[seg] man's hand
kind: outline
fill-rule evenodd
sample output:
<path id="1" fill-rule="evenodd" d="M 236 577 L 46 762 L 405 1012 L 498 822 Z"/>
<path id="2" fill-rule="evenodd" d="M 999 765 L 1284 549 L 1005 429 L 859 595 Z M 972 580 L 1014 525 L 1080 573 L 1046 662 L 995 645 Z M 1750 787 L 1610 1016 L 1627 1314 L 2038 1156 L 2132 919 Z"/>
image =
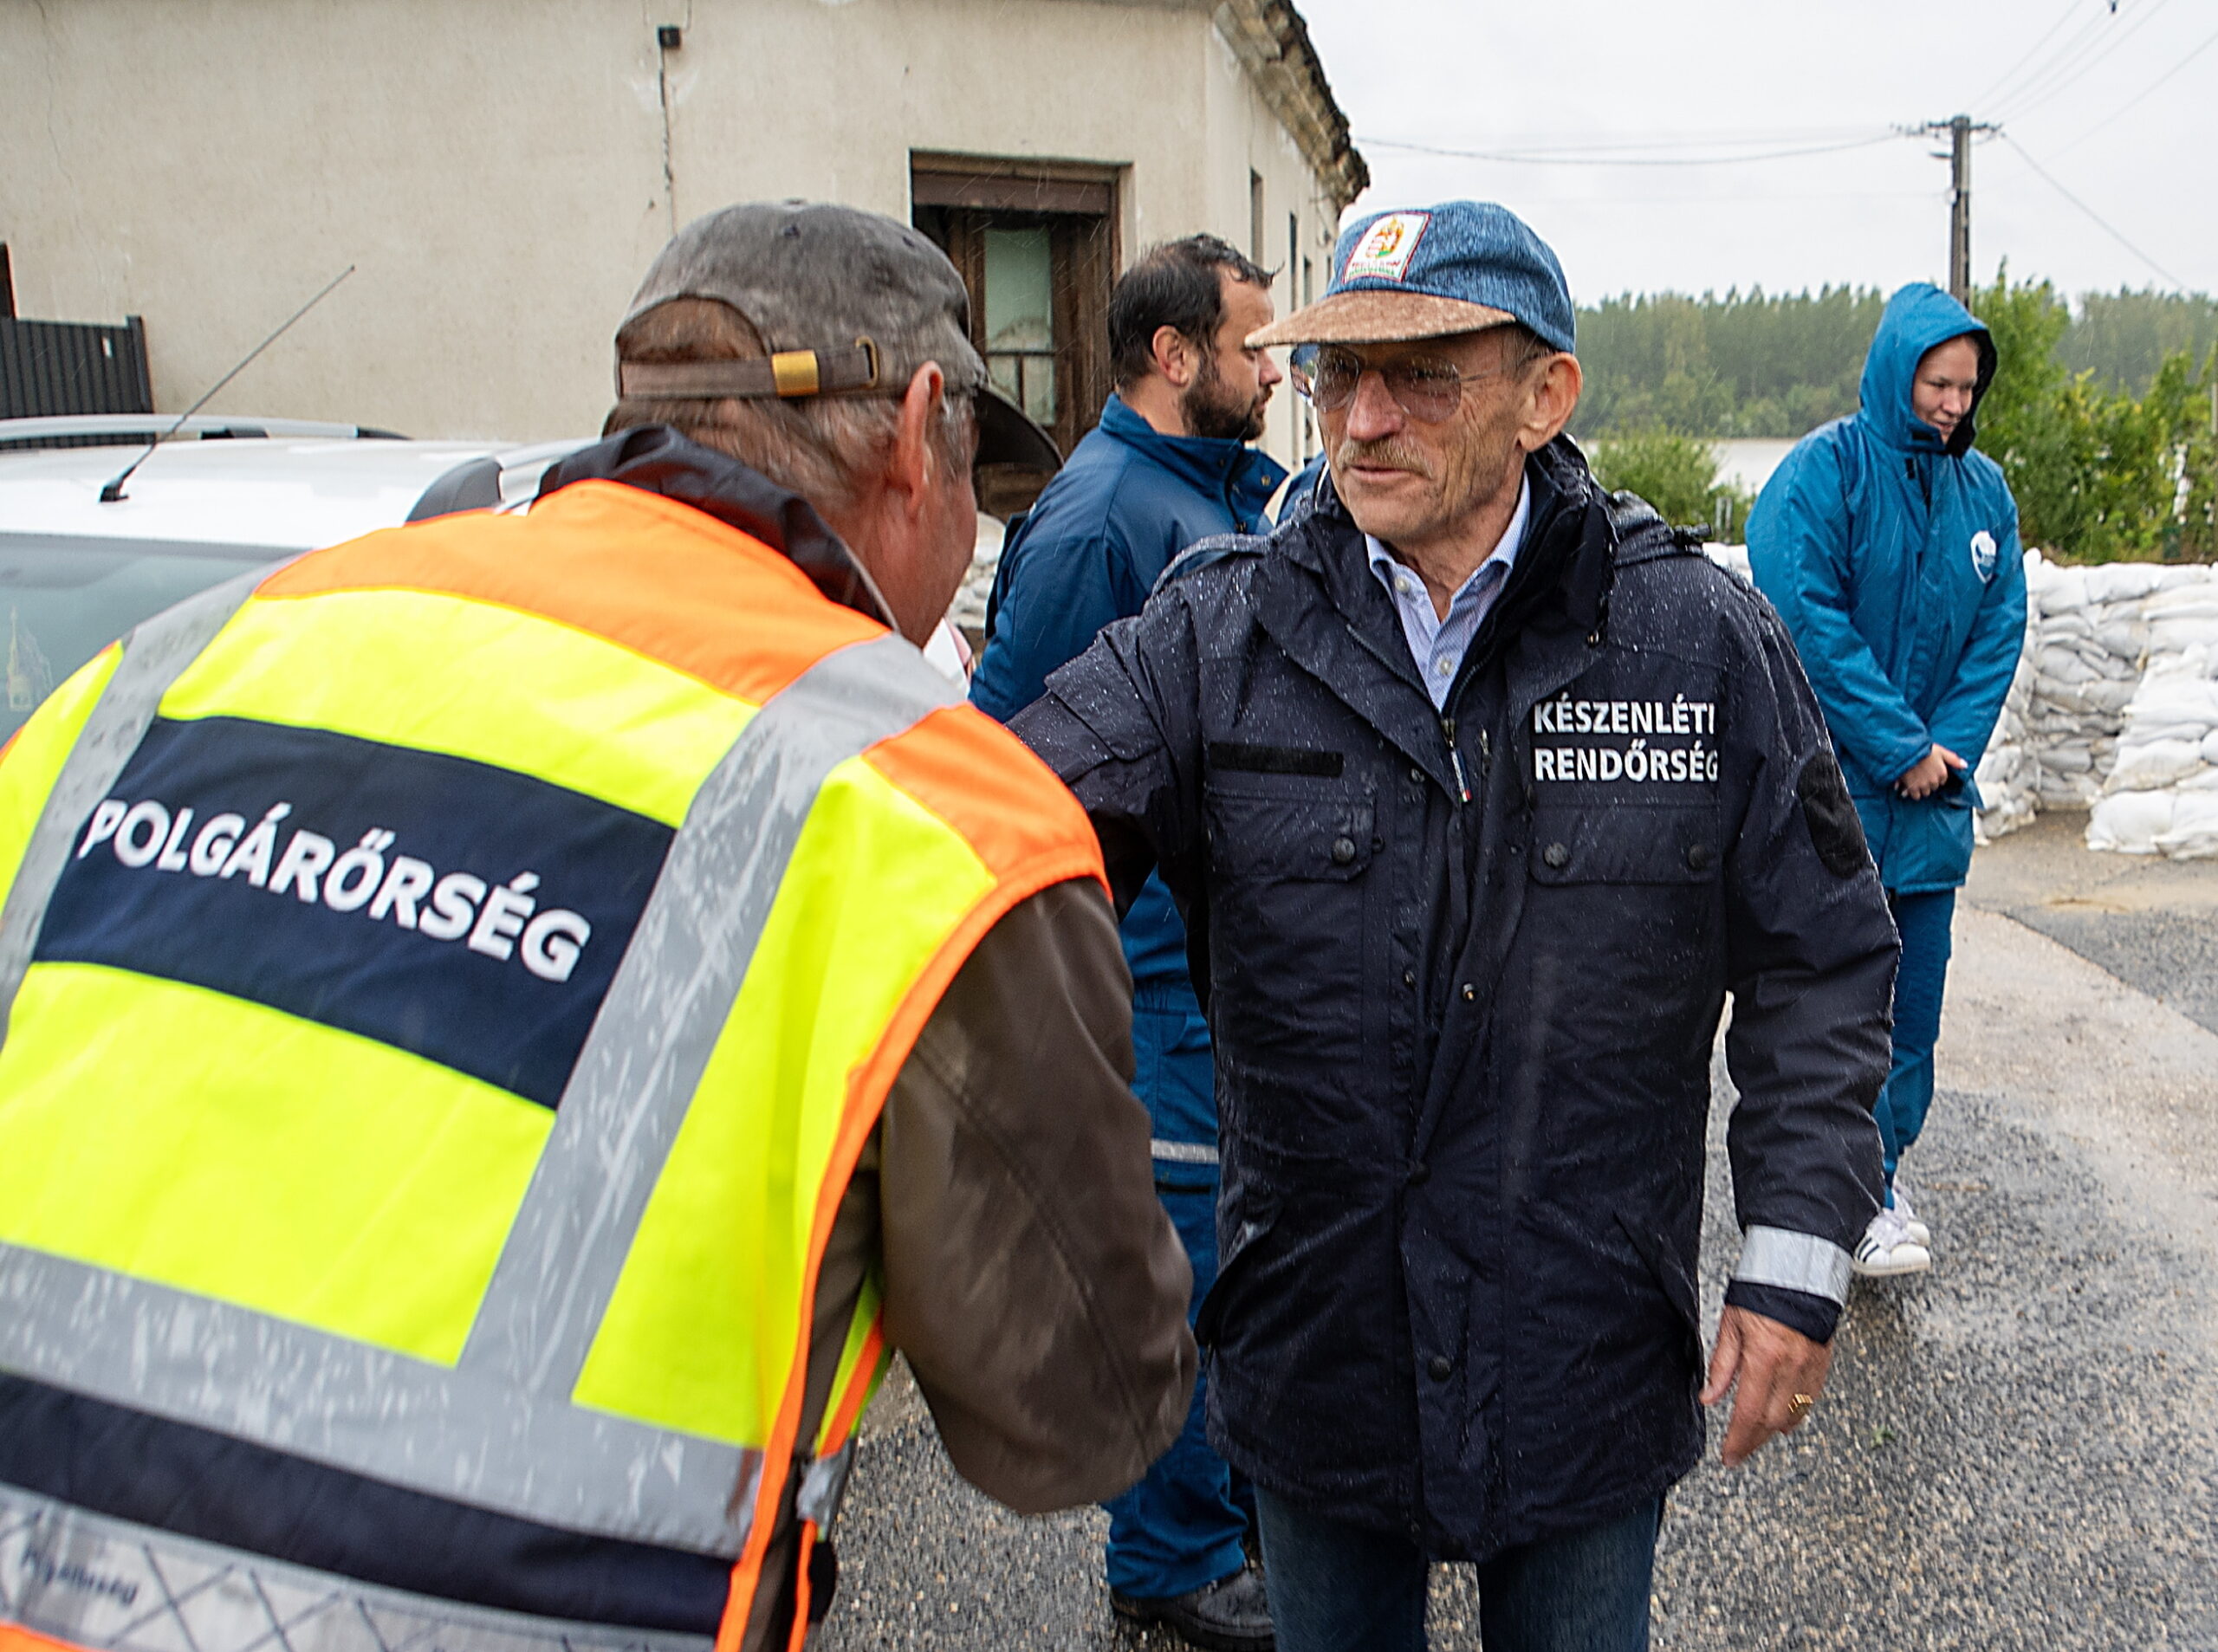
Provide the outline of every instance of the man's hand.
<path id="1" fill-rule="evenodd" d="M 1721 1457 L 1726 1467 L 1737 1467 L 1774 1435 L 1791 1431 L 1807 1417 L 1810 1406 L 1795 1406 L 1796 1396 L 1806 1396 L 1813 1403 L 1822 1394 L 1832 1357 L 1831 1346 L 1815 1342 L 1779 1322 L 1728 1305 L 1723 1313 L 1701 1403 L 1711 1407 L 1736 1388 Z"/>
<path id="2" fill-rule="evenodd" d="M 1962 772 L 1968 766 L 1960 755 L 1936 742 L 1926 755 L 1901 775 L 1897 783 L 1898 792 L 1907 799 L 1916 801 L 1929 796 L 1945 784 L 1951 774 Z"/>

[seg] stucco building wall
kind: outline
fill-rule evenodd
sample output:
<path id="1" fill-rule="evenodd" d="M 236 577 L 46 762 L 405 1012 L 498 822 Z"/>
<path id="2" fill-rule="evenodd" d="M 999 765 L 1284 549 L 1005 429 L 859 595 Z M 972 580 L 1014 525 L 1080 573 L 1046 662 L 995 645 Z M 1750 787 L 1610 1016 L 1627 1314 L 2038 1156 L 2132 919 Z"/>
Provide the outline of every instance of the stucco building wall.
<path id="1" fill-rule="evenodd" d="M 1158 239 L 1205 228 L 1249 248 L 1252 173 L 1262 179 L 1265 262 L 1285 264 L 1288 212 L 1321 279 L 1339 206 L 1203 0 L 1124 4 L 1099 0 L 482 0 L 464 8 L 434 0 L 75 0 L 0 3 L 0 240 L 10 245 L 19 313 L 62 321 L 146 316 L 157 407 L 178 411 L 341 267 L 356 274 L 212 405 L 212 410 L 351 420 L 425 436 L 557 437 L 595 429 L 610 399 L 609 338 L 630 291 L 675 224 L 737 199 L 793 196 L 842 201 L 907 217 L 911 152 L 1085 161 L 1119 168 L 1120 257 Z M 1269 445 L 1298 458 L 1298 415 L 1287 394 L 1274 412 Z M 1300 261 L 1276 285 L 1281 310 L 1299 299 Z M 657 45 L 661 24 L 684 29 L 678 50 Z"/>

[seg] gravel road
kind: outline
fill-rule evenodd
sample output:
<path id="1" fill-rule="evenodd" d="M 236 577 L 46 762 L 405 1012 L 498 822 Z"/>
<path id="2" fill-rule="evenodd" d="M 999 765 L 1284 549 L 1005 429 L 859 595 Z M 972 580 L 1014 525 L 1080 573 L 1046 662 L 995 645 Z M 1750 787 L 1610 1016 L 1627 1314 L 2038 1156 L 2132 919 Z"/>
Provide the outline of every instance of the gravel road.
<path id="1" fill-rule="evenodd" d="M 1660 1552 L 1652 1616 L 1658 1649 L 2218 1649 L 2218 865 L 2125 862 L 2077 848 L 2075 817 L 2053 818 L 1982 852 L 1960 917 L 1935 1118 L 1905 1169 L 1936 1231 L 1936 1268 L 1923 1279 L 1856 1287 L 1827 1396 L 1806 1428 L 1735 1474 L 1707 1461 L 1672 1497 Z M 840 1537 L 844 1576 L 827 1648 L 1171 1648 L 1172 1637 L 1115 1629 L 1099 1576 L 1104 1517 L 1092 1510 L 1026 1520 L 1002 1513 L 952 1476 L 913 1387 L 898 1376 L 873 1410 Z M 1477 1648 L 1475 1594 L 1467 1569 L 1436 1572 L 1431 1641 L 1444 1650 Z M 1711 1322 L 1735 1248 L 1722 1151 L 1712 1150 L 1704 1269 Z M 1714 1150 L 1732 1093 L 1721 1070 Z"/>

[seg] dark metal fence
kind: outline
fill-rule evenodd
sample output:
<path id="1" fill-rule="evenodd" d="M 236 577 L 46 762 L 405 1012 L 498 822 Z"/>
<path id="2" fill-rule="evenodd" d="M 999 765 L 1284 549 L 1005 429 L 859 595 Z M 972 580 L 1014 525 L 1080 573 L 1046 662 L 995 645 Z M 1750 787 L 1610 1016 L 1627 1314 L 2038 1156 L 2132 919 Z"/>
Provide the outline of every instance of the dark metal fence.
<path id="1" fill-rule="evenodd" d="M 0 318 L 0 418 L 89 414 L 150 413 L 153 411 L 143 320 L 133 315 L 120 326 Z"/>

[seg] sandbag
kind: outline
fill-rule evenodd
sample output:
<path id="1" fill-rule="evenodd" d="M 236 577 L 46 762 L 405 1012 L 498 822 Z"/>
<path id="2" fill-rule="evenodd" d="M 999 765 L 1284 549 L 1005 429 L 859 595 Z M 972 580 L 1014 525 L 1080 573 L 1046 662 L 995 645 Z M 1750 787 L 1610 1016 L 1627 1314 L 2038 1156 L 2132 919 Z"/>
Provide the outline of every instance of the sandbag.
<path id="1" fill-rule="evenodd" d="M 2157 853 L 2156 839 L 2171 830 L 2176 799 L 2170 792 L 2123 792 L 2098 800 L 2092 809 L 2085 841 L 2090 849 L 2133 854 Z"/>
<path id="2" fill-rule="evenodd" d="M 2162 789 L 2195 774 L 2202 766 L 2200 743 L 2164 738 L 2140 744 L 2122 744 L 2117 762 L 2106 783 L 2111 791 L 2143 791 Z"/>
<path id="3" fill-rule="evenodd" d="M 2156 850 L 2172 858 L 2195 858 L 2218 856 L 2218 791 L 2195 789 L 2179 792 L 2168 829 L 2155 835 L 2151 842 Z"/>

